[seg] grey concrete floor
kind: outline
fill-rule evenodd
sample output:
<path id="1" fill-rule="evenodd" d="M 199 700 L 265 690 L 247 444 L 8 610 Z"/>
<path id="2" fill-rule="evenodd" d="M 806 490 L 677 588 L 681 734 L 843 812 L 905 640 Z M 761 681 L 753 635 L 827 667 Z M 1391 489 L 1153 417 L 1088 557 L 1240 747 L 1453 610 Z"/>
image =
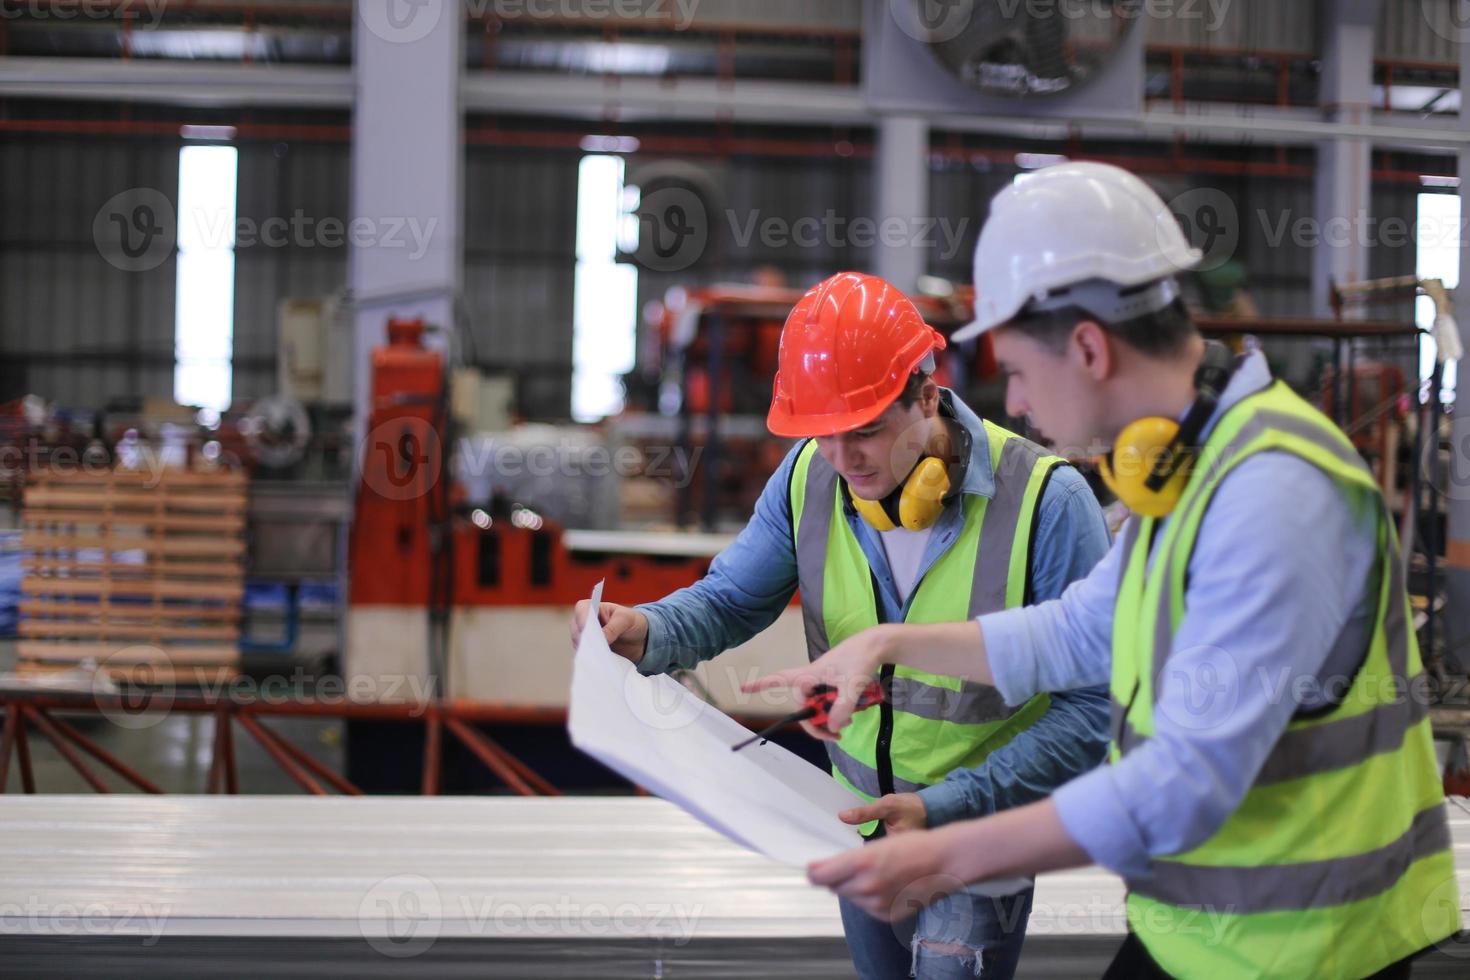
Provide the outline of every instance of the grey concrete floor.
<path id="1" fill-rule="evenodd" d="M 206 793 L 214 736 L 215 719 L 194 715 L 169 715 L 156 725 L 142 730 L 127 730 L 95 714 L 71 715 L 57 712 L 81 732 L 168 793 Z M 304 792 L 239 725 L 234 726 L 233 737 L 240 793 L 293 794 Z M 265 719 L 263 725 L 339 773 L 343 771 L 342 722 L 310 719 Z M 92 788 L 34 727 L 28 735 L 38 793 L 89 793 Z M 138 792 L 125 781 L 83 753 L 88 766 L 115 792 Z M 16 762 L 12 760 L 6 792 L 21 792 L 20 778 Z"/>
<path id="2" fill-rule="evenodd" d="M 147 727 L 128 727 L 93 712 L 54 713 L 168 793 L 206 793 L 214 741 L 215 720 L 209 716 L 174 713 L 130 719 L 131 726 L 147 721 Z M 264 726 L 338 773 L 344 771 L 343 723 L 338 720 L 274 717 L 261 719 Z M 238 723 L 232 733 L 241 794 L 294 794 L 304 792 Z M 89 793 L 92 788 L 33 725 L 27 733 L 38 793 Z M 79 753 L 89 766 L 114 792 L 138 792 L 130 784 L 84 753 Z M 22 792 L 16 760 L 12 759 L 5 793 Z M 13 641 L 0 643 L 0 671 L 13 665 Z"/>

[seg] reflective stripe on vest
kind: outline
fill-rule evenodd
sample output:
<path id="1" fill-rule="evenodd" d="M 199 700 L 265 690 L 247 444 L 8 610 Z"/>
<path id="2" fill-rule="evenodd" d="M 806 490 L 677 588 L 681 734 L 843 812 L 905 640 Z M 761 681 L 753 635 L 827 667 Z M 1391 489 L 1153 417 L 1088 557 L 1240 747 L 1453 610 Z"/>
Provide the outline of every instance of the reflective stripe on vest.
<path id="1" fill-rule="evenodd" d="M 1031 539 L 1039 503 L 1048 476 L 1062 461 L 1016 435 L 985 422 L 996 479 L 995 497 L 962 496 L 965 518 L 953 542 L 913 588 L 907 622 L 952 622 L 1025 602 Z M 894 720 L 888 757 L 893 792 L 912 792 L 938 781 L 960 765 L 973 766 L 1037 719 L 1050 703 L 1044 695 L 1010 708 L 993 687 L 899 667 L 891 679 L 890 700 Z M 879 612 L 868 561 L 846 520 L 840 479 L 811 442 L 799 454 L 792 475 L 791 501 L 803 620 L 810 658 L 815 659 L 837 642 L 879 622 Z M 838 742 L 827 744 L 837 778 L 870 799 L 882 795 L 877 741 L 879 710 L 859 713 Z"/>
<path id="2" fill-rule="evenodd" d="M 1134 751 L 1149 740 L 1186 604 L 1188 566 L 1204 515 L 1223 480 L 1240 462 L 1261 451 L 1288 452 L 1309 462 L 1342 486 L 1372 493 L 1379 509 L 1378 604 L 1372 634 L 1345 692 L 1330 708 L 1291 720 L 1238 808 L 1209 840 L 1187 852 L 1153 860 L 1149 875 L 1129 880 L 1129 922 L 1157 961 L 1173 975 L 1362 977 L 1452 934 L 1459 927 L 1459 906 L 1440 781 L 1426 711 L 1426 679 L 1408 620 L 1407 594 L 1390 518 L 1372 476 L 1346 438 L 1325 418 L 1278 382 L 1231 407 L 1208 440 L 1175 513 L 1166 523 L 1134 517 L 1125 530 L 1113 640 L 1113 760 Z M 1204 911 L 1210 928 L 1184 928 Z"/>

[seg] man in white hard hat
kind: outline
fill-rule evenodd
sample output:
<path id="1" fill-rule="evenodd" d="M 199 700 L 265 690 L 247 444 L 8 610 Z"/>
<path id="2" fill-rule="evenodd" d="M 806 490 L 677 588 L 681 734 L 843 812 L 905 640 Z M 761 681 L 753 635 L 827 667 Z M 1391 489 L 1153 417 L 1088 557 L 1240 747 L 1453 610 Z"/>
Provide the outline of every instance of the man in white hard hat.
<path id="1" fill-rule="evenodd" d="M 829 727 L 846 725 L 856 693 L 888 663 L 994 684 L 1010 704 L 1047 691 L 1108 682 L 1112 694 L 1111 763 L 1069 782 L 1047 799 L 1005 813 L 893 838 L 812 865 L 810 877 L 878 915 L 917 888 L 931 895 L 936 878 L 960 884 L 1098 863 L 1125 877 L 1129 933 L 1107 976 L 1406 977 L 1413 956 L 1457 932 L 1461 911 L 1427 709 L 1427 694 L 1392 523 L 1374 479 L 1340 430 L 1270 374 L 1259 351 L 1240 358 L 1202 340 L 1180 302 L 1174 276 L 1199 261 L 1162 201 L 1138 178 L 1110 165 L 1071 163 L 1046 169 L 997 195 L 976 252 L 977 321 L 958 336 L 991 331 L 1012 415 L 1025 415 L 1064 452 L 1112 445 L 1099 469 L 1134 514 L 1102 563 L 1055 601 L 944 625 L 881 625 L 851 637 L 811 665 L 754 682 L 750 687 L 836 685 L 842 693 Z"/>

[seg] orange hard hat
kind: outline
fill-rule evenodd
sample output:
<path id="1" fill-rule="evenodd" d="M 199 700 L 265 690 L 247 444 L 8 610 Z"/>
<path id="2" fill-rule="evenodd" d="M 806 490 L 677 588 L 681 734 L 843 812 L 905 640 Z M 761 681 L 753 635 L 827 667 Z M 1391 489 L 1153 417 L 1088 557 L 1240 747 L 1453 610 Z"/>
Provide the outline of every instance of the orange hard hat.
<path id="1" fill-rule="evenodd" d="M 768 427 L 774 435 L 790 437 L 824 436 L 859 428 L 880 416 L 903 390 L 912 372 L 933 352 L 946 348 L 945 338 L 926 323 L 912 302 L 896 287 L 876 276 L 844 271 L 810 289 L 791 310 L 783 327 Z"/>

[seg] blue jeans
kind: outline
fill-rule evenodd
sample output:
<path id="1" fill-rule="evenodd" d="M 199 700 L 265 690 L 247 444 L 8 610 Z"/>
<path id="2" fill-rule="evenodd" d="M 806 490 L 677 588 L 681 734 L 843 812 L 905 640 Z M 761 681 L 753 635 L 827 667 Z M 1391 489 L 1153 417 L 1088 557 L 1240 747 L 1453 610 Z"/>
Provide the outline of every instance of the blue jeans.
<path id="1" fill-rule="evenodd" d="M 1001 899 L 961 891 L 942 898 L 910 918 L 893 924 L 877 920 L 845 900 L 839 900 L 845 933 L 857 974 L 864 980 L 896 980 L 907 976 L 923 980 L 1012 980 L 1019 960 L 1033 898 L 1033 888 Z"/>

